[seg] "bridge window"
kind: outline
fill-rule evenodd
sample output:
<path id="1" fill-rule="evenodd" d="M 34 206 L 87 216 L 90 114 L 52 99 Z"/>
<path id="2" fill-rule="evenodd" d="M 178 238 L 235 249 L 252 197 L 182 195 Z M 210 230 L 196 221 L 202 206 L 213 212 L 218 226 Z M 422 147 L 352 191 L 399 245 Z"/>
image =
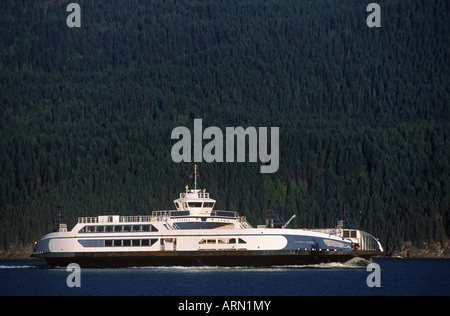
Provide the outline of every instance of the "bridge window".
<path id="1" fill-rule="evenodd" d="M 202 204 L 204 203 L 200 202 L 190 202 L 188 203 L 189 207 L 198 207 L 198 208 L 202 207 Z"/>
<path id="2" fill-rule="evenodd" d="M 357 238 L 357 231 L 355 230 L 344 230 L 344 238 Z"/>

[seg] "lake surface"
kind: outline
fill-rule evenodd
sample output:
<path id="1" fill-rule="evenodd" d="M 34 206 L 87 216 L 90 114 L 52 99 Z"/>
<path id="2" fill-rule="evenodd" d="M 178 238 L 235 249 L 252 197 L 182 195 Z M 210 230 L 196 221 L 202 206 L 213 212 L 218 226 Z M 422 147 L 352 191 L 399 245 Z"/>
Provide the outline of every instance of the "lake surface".
<path id="1" fill-rule="evenodd" d="M 152 267 L 116 269 L 81 269 L 79 276 L 79 287 L 67 287 L 66 279 L 77 280 L 70 277 L 71 273 L 64 268 L 47 268 L 44 261 L 32 260 L 10 261 L 0 261 L 0 295 L 65 295 L 138 295 L 161 296 L 292 296 L 315 295 L 409 295 L 450 295 L 450 260 L 420 260 L 386 259 L 371 260 L 380 267 L 378 276 L 374 275 L 376 270 L 365 271 L 368 262 L 361 259 L 344 264 L 324 264 L 309 266 L 291 266 L 267 268 L 250 268 L 246 267 L 234 268 L 212 267 Z M 367 287 L 367 278 L 373 281 L 378 278 L 380 287 Z"/>

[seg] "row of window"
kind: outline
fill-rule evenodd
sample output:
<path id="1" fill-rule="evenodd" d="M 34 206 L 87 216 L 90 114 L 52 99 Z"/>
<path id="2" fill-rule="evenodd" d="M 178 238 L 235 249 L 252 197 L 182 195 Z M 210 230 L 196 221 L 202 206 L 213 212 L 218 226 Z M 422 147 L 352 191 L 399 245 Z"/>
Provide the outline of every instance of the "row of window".
<path id="1" fill-rule="evenodd" d="M 83 247 L 147 247 L 151 246 L 159 240 L 155 238 L 151 239 L 128 239 L 120 240 L 116 239 L 112 240 L 98 240 L 100 239 L 95 240 L 91 239 L 83 240 L 77 240 Z"/>
<path id="2" fill-rule="evenodd" d="M 109 240 L 97 239 L 82 239 L 77 241 L 84 247 L 147 247 L 151 246 L 159 240 L 156 238 L 150 238 L 148 239 L 113 239 Z M 228 239 L 202 239 L 198 244 L 246 244 L 246 241 L 240 238 L 232 238 Z"/>
<path id="3" fill-rule="evenodd" d="M 130 240 L 105 240 L 105 247 L 120 247 L 147 246 L 151 246 L 159 240 L 157 239 L 134 239 Z"/>
<path id="4" fill-rule="evenodd" d="M 231 238 L 227 240 L 225 239 L 201 239 L 203 240 L 199 241 L 199 244 L 237 244 L 235 243 L 242 244 L 247 244 L 245 243 L 247 242 L 240 238 Z"/>
<path id="5" fill-rule="evenodd" d="M 149 223 L 145 225 L 93 225 L 85 226 L 78 232 L 81 233 L 102 233 L 123 232 L 156 232 L 159 230 Z"/>

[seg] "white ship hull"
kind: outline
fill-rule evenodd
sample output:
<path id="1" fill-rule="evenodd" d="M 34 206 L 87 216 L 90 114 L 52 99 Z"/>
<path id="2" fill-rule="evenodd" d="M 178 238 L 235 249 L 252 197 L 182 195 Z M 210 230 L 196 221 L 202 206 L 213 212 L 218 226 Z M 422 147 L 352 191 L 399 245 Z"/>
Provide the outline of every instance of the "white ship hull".
<path id="1" fill-rule="evenodd" d="M 64 223 L 59 226 L 59 231 L 47 234 L 36 244 L 32 256 L 46 259 L 50 265 L 65 265 L 76 262 L 82 266 L 103 267 L 158 265 L 260 266 L 302 264 L 348 260 L 355 256 L 367 257 L 382 253 L 383 249 L 378 241 L 367 233 L 355 230 L 329 230 L 315 231 L 303 229 L 271 228 L 265 226 L 254 228 L 242 217 L 235 212 L 213 210 L 215 202 L 205 191 L 195 189 L 190 191 L 186 186 L 186 192 L 180 194 L 180 198 L 175 201 L 176 211 L 154 211 L 151 216 L 122 216 L 114 215 L 80 218 L 71 231 L 67 231 L 67 227 Z"/>
<path id="2" fill-rule="evenodd" d="M 240 228 L 226 229 L 221 228 L 211 229 L 176 229 L 176 223 L 188 219 L 174 216 L 164 220 L 160 217 L 152 217 L 147 221 L 143 221 L 146 217 L 118 217 L 111 222 L 100 223 L 102 217 L 90 219 L 91 223 L 85 223 L 87 218 L 80 218 L 79 223 L 69 232 L 58 232 L 47 234 L 38 242 L 32 255 L 39 258 L 45 258 L 49 264 L 63 266 L 73 262 L 88 267 L 107 267 L 157 265 L 170 265 L 259 266 L 303 264 L 338 261 L 346 261 L 355 256 L 366 257 L 381 253 L 379 248 L 371 251 L 352 251 L 352 242 L 335 235 L 298 229 L 256 228 L 241 228 L 242 220 L 232 217 L 206 217 L 203 222 L 206 226 L 211 223 L 235 223 Z M 202 224 L 202 217 L 197 218 Z M 111 232 L 102 232 L 107 230 L 114 230 Z"/>

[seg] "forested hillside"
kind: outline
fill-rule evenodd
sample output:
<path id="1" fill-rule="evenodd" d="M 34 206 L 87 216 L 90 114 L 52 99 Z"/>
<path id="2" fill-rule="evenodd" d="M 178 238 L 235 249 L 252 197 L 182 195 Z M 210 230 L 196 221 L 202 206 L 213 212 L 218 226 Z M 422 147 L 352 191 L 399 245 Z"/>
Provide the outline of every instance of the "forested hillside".
<path id="1" fill-rule="evenodd" d="M 333 226 L 344 202 L 356 225 L 378 237 L 390 253 L 407 241 L 420 246 L 423 241 L 446 241 L 450 233 L 450 121 L 449 108 L 450 92 L 448 2 L 443 0 L 428 1 L 408 0 L 380 1 L 382 28 L 369 28 L 366 24 L 368 1 L 309 0 L 225 1 L 118 1 L 77 1 L 81 8 L 81 28 L 69 28 L 66 24 L 68 1 L 12 0 L 0 2 L 0 251 L 13 245 L 33 243 L 51 228 L 52 220 L 60 207 L 73 225 L 77 217 L 104 214 L 149 214 L 152 210 L 172 208 L 172 202 L 191 180 L 193 163 L 174 163 L 171 157 L 171 130 L 179 125 L 192 128 L 194 118 L 203 118 L 203 127 L 280 126 L 280 168 L 275 174 L 260 174 L 259 163 L 199 163 L 200 182 L 218 202 L 216 208 L 240 211 L 253 224 L 263 223 L 268 200 L 286 218 L 298 214 L 291 227 L 314 227 Z"/>

